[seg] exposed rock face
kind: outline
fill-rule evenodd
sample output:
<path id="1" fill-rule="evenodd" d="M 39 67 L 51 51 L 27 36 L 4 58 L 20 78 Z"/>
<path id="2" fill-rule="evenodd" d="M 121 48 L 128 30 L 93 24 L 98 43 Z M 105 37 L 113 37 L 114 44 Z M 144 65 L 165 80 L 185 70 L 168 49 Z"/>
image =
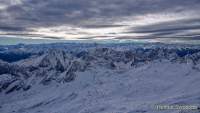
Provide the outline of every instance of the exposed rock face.
<path id="1" fill-rule="evenodd" d="M 71 44 L 68 49 L 59 45 L 62 48 L 53 47 L 46 45 L 44 49 L 43 46 L 26 48 L 28 47 L 24 46 L 23 51 L 32 54 L 32 55 L 22 60 L 21 58 L 14 62 L 8 62 L 0 60 L 0 112 L 7 113 L 15 112 L 16 113 L 35 113 L 37 112 L 44 113 L 108 113 L 112 112 L 119 113 L 132 113 L 138 112 L 159 113 L 164 111 L 152 109 L 152 105 L 163 105 L 167 104 L 172 105 L 199 104 L 200 93 L 199 89 L 200 83 L 200 47 L 178 47 L 158 46 L 144 47 L 146 46 L 132 48 L 129 44 L 128 47 L 118 47 L 114 46 L 108 47 L 94 47 L 90 48 L 79 45 L 75 49 Z M 6 51 L 10 51 L 10 49 L 1 50 L 2 54 Z M 16 54 L 17 52 L 17 48 L 13 47 Z M 166 113 L 170 113 L 173 111 L 166 111 Z M 173 113 L 181 112 L 179 111 Z"/>
<path id="2" fill-rule="evenodd" d="M 6 94 L 19 89 L 28 90 L 32 85 L 37 84 L 48 84 L 52 81 L 61 82 L 69 82 L 75 80 L 76 76 L 76 72 L 84 71 L 92 67 L 101 66 L 109 69 L 114 70 L 121 68 L 120 65 L 126 65 L 127 68 L 139 66 L 155 60 L 159 61 L 163 60 L 167 60 L 171 62 L 186 63 L 191 62 L 195 65 L 199 64 L 200 58 L 200 49 L 178 49 L 160 48 L 162 47 L 154 48 L 150 48 L 146 49 L 142 48 L 119 50 L 112 48 L 108 48 L 102 47 L 104 48 L 94 48 L 77 51 L 71 52 L 67 52 L 62 49 L 51 49 L 47 51 L 40 51 L 39 54 L 13 63 L 8 63 L 0 60 L 0 91 L 6 90 Z"/>

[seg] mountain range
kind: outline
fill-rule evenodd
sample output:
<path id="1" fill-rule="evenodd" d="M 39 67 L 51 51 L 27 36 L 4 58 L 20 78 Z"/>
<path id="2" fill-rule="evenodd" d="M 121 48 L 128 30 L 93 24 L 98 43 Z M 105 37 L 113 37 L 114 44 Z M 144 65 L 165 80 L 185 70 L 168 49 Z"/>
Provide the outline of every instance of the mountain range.
<path id="1" fill-rule="evenodd" d="M 65 43 L 61 44 L 50 44 L 30 45 L 18 44 L 20 45 L 0 46 L 0 112 L 3 113 L 84 113 L 180 113 L 199 112 L 200 96 L 200 92 L 199 88 L 200 84 L 200 46 L 196 45 L 181 45 L 159 44 L 161 43 L 153 44 L 98 44 Z M 199 109 L 190 111 L 184 110 L 159 110 L 155 109 L 155 105 L 195 105 Z"/>

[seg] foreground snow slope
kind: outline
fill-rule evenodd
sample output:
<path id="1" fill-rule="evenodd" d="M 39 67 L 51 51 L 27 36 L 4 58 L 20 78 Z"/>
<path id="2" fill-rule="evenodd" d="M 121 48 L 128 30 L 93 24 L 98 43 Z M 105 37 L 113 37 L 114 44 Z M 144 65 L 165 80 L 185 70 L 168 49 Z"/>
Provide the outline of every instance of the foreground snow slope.
<path id="1" fill-rule="evenodd" d="M 13 112 L 20 113 L 35 113 L 39 112 L 44 113 L 136 113 L 153 112 L 151 113 L 160 112 L 165 112 L 163 111 L 158 111 L 154 109 L 154 104 L 199 104 L 200 100 L 200 81 L 200 71 L 192 68 L 191 64 L 181 65 L 183 64 L 175 64 L 164 61 L 162 62 L 153 62 L 144 66 L 138 68 L 121 70 L 117 70 L 113 71 L 102 67 L 96 67 L 86 71 L 77 73 L 77 79 L 71 82 L 64 84 L 52 83 L 48 85 L 42 86 L 39 85 L 25 92 L 21 91 L 8 94 L 1 94 L 0 99 L 1 113 L 9 113 Z"/>
<path id="2" fill-rule="evenodd" d="M 191 49 L 185 53 L 185 50 L 179 52 L 180 48 L 169 50 L 165 48 L 157 49 L 155 48 L 146 50 L 140 49 L 126 50 L 118 48 L 93 48 L 91 49 L 85 49 L 75 52 L 67 52 L 62 50 L 49 50 L 37 55 L 35 54 L 28 58 L 9 63 L 5 61 L 0 61 L 0 113 L 182 113 L 198 113 L 198 110 L 189 111 L 171 110 L 159 110 L 155 109 L 155 105 L 159 104 L 168 105 L 200 105 L 200 65 L 199 61 L 200 57 L 199 50 Z"/>

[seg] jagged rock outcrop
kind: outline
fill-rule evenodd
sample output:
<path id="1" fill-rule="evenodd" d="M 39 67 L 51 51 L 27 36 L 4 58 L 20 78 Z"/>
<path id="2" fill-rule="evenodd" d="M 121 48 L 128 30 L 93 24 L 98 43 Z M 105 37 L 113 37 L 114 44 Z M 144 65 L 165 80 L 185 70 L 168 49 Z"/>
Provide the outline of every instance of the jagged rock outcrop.
<path id="1" fill-rule="evenodd" d="M 199 64 L 200 60 L 200 49 L 194 48 L 195 49 L 190 48 L 190 49 L 186 48 L 178 49 L 161 47 L 153 48 L 138 48 L 122 50 L 113 48 L 100 47 L 98 48 L 91 48 L 77 51 L 69 52 L 65 51 L 62 49 L 51 49 L 38 52 L 40 54 L 12 63 L 10 63 L 0 60 L 0 92 L 4 91 L 7 93 L 17 90 L 28 90 L 32 86 L 36 84 L 41 84 L 45 85 L 50 83 L 53 81 L 63 83 L 72 81 L 76 79 L 76 72 L 84 71 L 92 67 L 101 66 L 112 70 L 116 70 L 125 67 L 129 68 L 134 67 L 148 63 L 157 60 L 157 61 L 168 60 L 169 62 L 184 63 L 191 62 L 195 65 Z"/>

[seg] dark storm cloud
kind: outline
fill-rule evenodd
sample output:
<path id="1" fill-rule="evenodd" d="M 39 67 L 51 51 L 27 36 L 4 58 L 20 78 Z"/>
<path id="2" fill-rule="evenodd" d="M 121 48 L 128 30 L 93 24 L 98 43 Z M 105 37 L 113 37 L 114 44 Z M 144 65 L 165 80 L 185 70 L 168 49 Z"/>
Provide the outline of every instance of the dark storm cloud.
<path id="1" fill-rule="evenodd" d="M 22 24 L 27 24 L 32 27 L 34 23 L 39 23 L 35 25 L 48 25 L 71 24 L 76 24 L 86 19 L 93 18 L 103 18 L 101 19 L 108 18 L 119 17 L 134 15 L 142 15 L 148 13 L 157 13 L 169 11 L 173 11 L 177 12 L 179 11 L 193 9 L 198 8 L 197 4 L 200 4 L 200 0 L 189 0 L 185 1 L 181 0 L 122 0 L 95 0 L 91 1 L 87 0 L 33 0 L 23 0 L 21 4 L 8 7 L 5 11 L 13 16 L 13 23 L 24 25 Z"/>
<path id="2" fill-rule="evenodd" d="M 193 33 L 187 32 L 190 31 L 198 30 L 198 32 L 200 32 L 200 19 L 189 19 L 187 20 L 177 20 L 173 21 L 165 22 L 149 25 L 145 25 L 140 27 L 134 28 L 130 28 L 130 30 L 126 33 L 141 33 L 143 34 L 150 33 L 150 35 L 145 37 L 139 38 L 142 39 L 149 39 L 166 37 L 171 38 L 175 38 L 184 39 L 182 38 L 198 39 L 199 41 L 199 33 Z M 184 35 L 179 35 L 182 34 Z M 132 29 L 134 30 L 131 30 Z"/>
<path id="3" fill-rule="evenodd" d="M 155 24 L 149 25 L 145 25 L 141 27 L 133 28 L 134 29 L 133 32 L 138 33 L 150 33 L 154 32 L 152 33 L 159 32 L 167 32 L 172 31 L 172 32 L 184 30 L 196 29 L 200 29 L 200 18 L 198 19 L 191 19 L 183 20 L 185 19 L 181 20 L 178 20 L 166 22 L 163 22 Z"/>
<path id="4" fill-rule="evenodd" d="M 109 28 L 122 27 L 127 25 L 107 25 L 109 24 L 105 25 L 103 24 L 101 25 L 84 25 L 81 27 L 88 28 Z"/>
<path id="5" fill-rule="evenodd" d="M 21 31 L 25 31 L 26 29 L 27 28 L 20 27 L 10 26 L 12 27 L 4 26 L 0 26 L 0 30 L 3 31 L 19 31 L 17 32 Z"/>
<path id="6" fill-rule="evenodd" d="M 22 33 L 6 33 L 7 36 L 11 36 L 24 37 L 30 37 L 28 38 L 39 37 L 45 39 L 63 39 L 63 37 L 59 37 L 47 36 L 42 35 L 38 34 Z M 0 34 L 1 37 L 2 35 L 2 37 L 6 35 L 4 34 Z"/>
<path id="7" fill-rule="evenodd" d="M 140 15 L 145 17 L 145 15 L 150 14 L 156 14 L 175 13 L 191 11 L 195 11 L 197 15 L 200 14 L 200 0 L 12 0 L 0 0 L 4 6 L 8 6 L 6 8 L 0 9 L 0 31 L 28 31 L 28 29 L 33 28 L 59 26 L 67 25 L 86 28 L 103 28 L 122 27 L 125 25 L 116 25 L 113 24 L 122 21 L 123 17 L 131 17 L 133 21 L 137 20 L 136 16 Z M 125 33 L 154 33 L 149 37 L 157 36 L 161 36 L 165 35 L 174 34 L 178 32 L 187 30 L 200 29 L 199 19 L 190 19 L 192 20 L 176 21 L 171 21 L 164 23 L 158 23 L 151 25 L 145 25 L 141 27 L 133 26 L 134 30 L 131 31 L 131 29 Z M 13 5 L 12 1 L 19 1 Z M 7 3 L 6 1 L 11 1 Z M 199 24 L 195 24 L 195 22 Z"/>

